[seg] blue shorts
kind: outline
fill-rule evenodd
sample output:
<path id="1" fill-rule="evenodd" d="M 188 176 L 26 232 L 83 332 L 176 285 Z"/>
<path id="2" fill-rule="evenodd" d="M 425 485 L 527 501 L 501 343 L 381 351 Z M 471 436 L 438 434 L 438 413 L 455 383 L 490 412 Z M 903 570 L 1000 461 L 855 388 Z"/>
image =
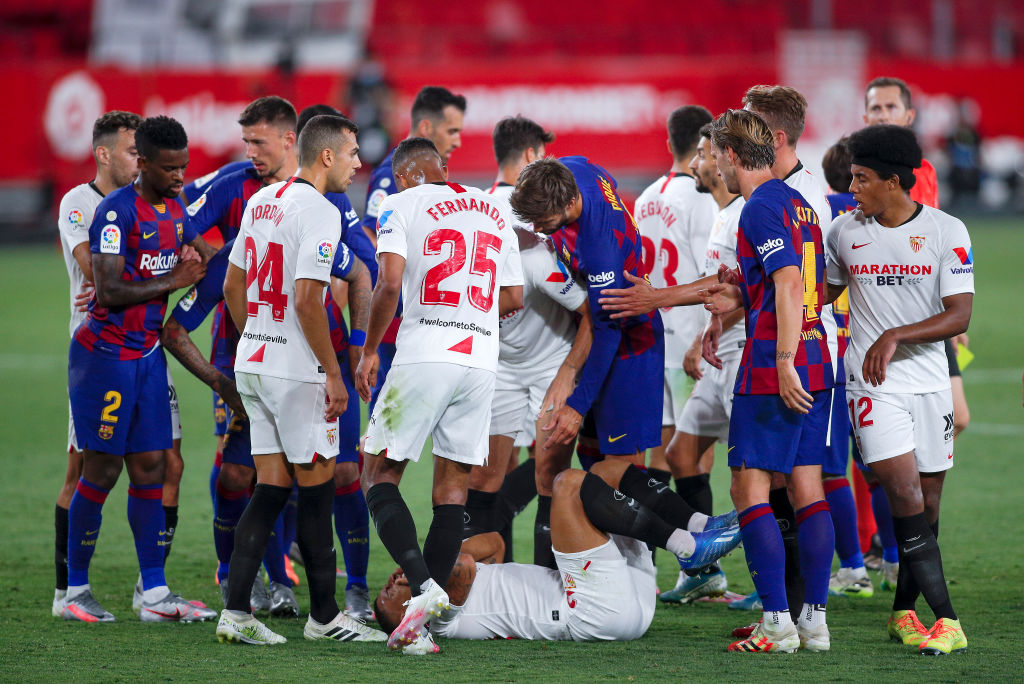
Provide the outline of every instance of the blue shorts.
<path id="1" fill-rule="evenodd" d="M 371 396 L 368 408 L 368 415 L 372 415 L 379 393 L 383 386 L 397 350 L 396 344 L 391 343 L 382 343 L 378 346 L 379 364 L 377 379 L 377 384 L 371 388 Z M 346 361 L 341 366 L 347 366 L 347 351 L 345 351 Z"/>
<path id="2" fill-rule="evenodd" d="M 846 388 L 844 384 L 834 386 L 828 432 L 830 441 L 826 448 L 825 456 L 822 467 L 823 474 L 841 476 L 846 474 L 849 461 L 850 447 L 850 420 L 846 403 Z"/>
<path id="3" fill-rule="evenodd" d="M 789 474 L 795 466 L 821 465 L 825 454 L 825 445 L 832 394 L 831 390 L 812 392 L 813 402 L 810 412 L 805 415 L 789 410 L 779 395 L 756 395 L 736 394 L 734 398 L 729 431 L 728 465 L 732 468 L 746 467 Z"/>
<path id="4" fill-rule="evenodd" d="M 79 448 L 120 456 L 127 454 L 168 449 L 172 447 L 172 425 L 166 362 L 163 349 L 157 349 L 141 359 L 122 360 L 97 352 L 91 352 L 73 339 L 69 349 L 68 388 L 74 425 Z"/>
<path id="5" fill-rule="evenodd" d="M 251 437 L 249 420 L 236 415 L 228 409 L 230 418 L 225 431 L 226 438 L 222 450 L 222 463 L 228 463 L 255 469 L 255 464 L 251 452 Z"/>
<path id="6" fill-rule="evenodd" d="M 229 424 L 231 421 L 231 412 L 220 396 L 214 390 L 212 393 L 214 425 L 214 432 L 215 436 L 222 436 L 227 434 Z M 215 367 L 229 378 L 234 379 L 234 373 L 233 368 L 222 368 L 216 365 Z"/>
<path id="7" fill-rule="evenodd" d="M 661 442 L 664 374 L 664 348 L 663 341 L 637 356 L 624 359 L 614 358 L 604 383 L 591 408 L 599 442 L 600 453 L 604 455 L 629 455 L 659 446 Z"/>
<path id="8" fill-rule="evenodd" d="M 345 412 L 338 418 L 339 438 L 339 452 L 335 462 L 359 462 L 359 447 L 361 412 L 361 402 L 355 388 L 348 360 L 348 354 L 346 350 L 336 356 L 341 370 L 342 378 L 348 394 L 348 402 Z"/>

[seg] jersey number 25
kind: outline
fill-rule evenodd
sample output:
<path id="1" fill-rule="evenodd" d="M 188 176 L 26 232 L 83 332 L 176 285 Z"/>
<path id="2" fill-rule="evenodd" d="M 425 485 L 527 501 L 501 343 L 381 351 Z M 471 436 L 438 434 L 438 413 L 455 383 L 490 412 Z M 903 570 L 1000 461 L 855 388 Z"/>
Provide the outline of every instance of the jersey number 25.
<path id="1" fill-rule="evenodd" d="M 467 249 L 466 240 L 462 233 L 454 229 L 442 228 L 430 233 L 425 239 L 424 256 L 441 255 L 444 245 L 450 245 L 450 256 L 427 271 L 421 289 L 421 304 L 458 307 L 462 295 L 460 291 L 441 289 L 443 281 L 461 271 L 467 264 Z M 496 281 L 496 263 L 487 255 L 490 250 L 500 253 L 502 241 L 498 236 L 478 230 L 474 235 L 473 253 L 469 274 L 486 276 L 486 288 L 475 285 L 468 285 L 467 293 L 471 305 L 486 313 L 491 309 Z"/>

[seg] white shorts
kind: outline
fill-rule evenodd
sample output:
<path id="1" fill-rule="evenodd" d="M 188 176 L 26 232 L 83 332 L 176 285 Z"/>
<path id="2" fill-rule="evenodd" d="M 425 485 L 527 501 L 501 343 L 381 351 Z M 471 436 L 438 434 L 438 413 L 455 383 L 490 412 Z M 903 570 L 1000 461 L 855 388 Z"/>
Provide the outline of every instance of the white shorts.
<path id="1" fill-rule="evenodd" d="M 857 444 L 863 461 L 866 465 L 913 451 L 915 455 L 919 472 L 929 473 L 947 470 L 954 465 L 953 446 L 953 406 L 951 389 L 925 394 L 897 394 L 858 389 L 847 389 L 847 402 L 851 407 L 851 419 Z"/>
<path id="2" fill-rule="evenodd" d="M 77 444 L 77 440 L 75 432 L 73 417 L 71 413 L 70 399 L 69 401 L 69 408 L 68 441 L 68 452 L 79 451 Z"/>
<path id="3" fill-rule="evenodd" d="M 651 624 L 655 610 L 657 590 L 656 574 L 650 550 L 641 541 L 612 534 L 609 541 L 599 547 L 576 553 L 563 553 L 553 550 L 569 606 L 566 627 L 573 641 L 592 641 L 596 640 L 625 641 L 636 639 L 644 635 Z"/>
<path id="4" fill-rule="evenodd" d="M 327 401 L 325 384 L 304 382 L 242 372 L 236 372 L 236 385 L 250 422 L 251 452 L 254 456 L 283 452 L 288 462 L 296 464 L 311 464 L 321 457 L 328 459 L 336 457 L 339 452 L 339 431 L 337 419 L 329 422 L 324 417 Z"/>
<path id="5" fill-rule="evenodd" d="M 169 366 L 168 364 L 167 374 L 167 378 L 169 390 L 169 398 L 171 414 L 172 430 L 172 440 L 180 440 L 182 436 L 182 429 L 180 417 L 179 403 L 176 389 L 174 385 Z"/>
<path id="6" fill-rule="evenodd" d="M 722 443 L 727 443 L 736 376 L 742 355 L 734 355 L 723 360 L 723 369 L 718 369 L 708 364 L 702 364 L 703 377 L 696 382 L 692 393 L 676 423 L 677 430 L 692 435 L 715 437 Z"/>
<path id="7" fill-rule="evenodd" d="M 530 446 L 536 438 L 536 420 L 542 409 L 541 403 L 560 366 L 547 367 L 523 372 L 498 368 L 491 410 L 489 434 L 513 437 L 515 441 L 515 446 Z"/>
<path id="8" fill-rule="evenodd" d="M 682 368 L 666 368 L 664 375 L 662 427 L 671 427 L 677 424 L 687 401 L 693 391 L 695 382 Z"/>
<path id="9" fill-rule="evenodd" d="M 428 435 L 433 437 L 433 454 L 450 460 L 475 466 L 486 463 L 488 451 L 488 428 L 495 383 L 495 373 L 486 370 L 439 362 L 393 365 L 382 388 L 367 429 L 364 448 L 367 453 L 377 454 L 386 451 L 386 457 L 395 460 L 418 461 Z"/>

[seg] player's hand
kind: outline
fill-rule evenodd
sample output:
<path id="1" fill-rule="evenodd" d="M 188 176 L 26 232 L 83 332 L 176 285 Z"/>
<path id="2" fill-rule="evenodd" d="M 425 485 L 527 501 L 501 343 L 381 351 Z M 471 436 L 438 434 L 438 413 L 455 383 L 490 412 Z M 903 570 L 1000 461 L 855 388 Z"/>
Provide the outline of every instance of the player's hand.
<path id="1" fill-rule="evenodd" d="M 349 345 L 348 350 L 348 361 L 352 379 L 357 377 L 358 364 L 363 352 L 363 346 L 357 346 Z"/>
<path id="2" fill-rule="evenodd" d="M 560 411 L 568 398 L 575 388 L 575 370 L 562 365 L 548 388 L 541 404 L 540 414 L 536 418 Z"/>
<path id="3" fill-rule="evenodd" d="M 195 261 L 202 262 L 202 257 L 196 249 L 188 244 L 182 246 L 179 257 L 179 261 Z"/>
<path id="4" fill-rule="evenodd" d="M 951 338 L 951 342 L 955 353 L 959 352 L 959 345 L 963 345 L 965 347 L 969 347 L 969 338 L 966 332 Z"/>
<path id="5" fill-rule="evenodd" d="M 652 286 L 646 278 L 638 278 L 625 270 L 624 274 L 627 281 L 631 282 L 635 286 L 624 289 L 601 289 L 602 297 L 598 300 L 604 310 L 616 312 L 609 317 L 613 319 L 642 315 L 658 309 L 657 296 L 658 290 Z"/>
<path id="6" fill-rule="evenodd" d="M 873 343 L 866 353 L 862 366 L 863 378 L 874 386 L 880 386 L 885 380 L 887 366 L 895 352 L 898 344 L 891 330 L 887 330 Z"/>
<path id="7" fill-rule="evenodd" d="M 95 291 L 95 284 L 89 281 L 84 281 L 81 290 L 75 295 L 74 304 L 75 310 L 83 313 L 88 312 L 88 305 Z"/>
<path id="8" fill-rule="evenodd" d="M 188 287 L 202 279 L 206 272 L 206 267 L 202 262 L 189 259 L 190 260 L 180 260 L 168 274 L 173 284 L 174 289 L 178 289 Z"/>
<path id="9" fill-rule="evenodd" d="M 377 381 L 377 375 L 380 361 L 376 349 L 369 349 L 364 347 L 356 369 L 355 378 L 356 389 L 364 403 L 369 403 L 371 395 L 371 388 L 375 386 Z"/>
<path id="10" fill-rule="evenodd" d="M 544 450 L 549 449 L 558 444 L 570 444 L 576 437 L 582 422 L 582 415 L 568 405 L 564 405 L 561 409 L 555 412 L 551 421 L 540 429 L 550 433 L 544 445 Z"/>
<path id="11" fill-rule="evenodd" d="M 328 374 L 326 380 L 327 404 L 325 414 L 326 421 L 333 421 L 346 411 L 348 400 L 348 393 L 339 370 L 337 374 Z"/>
<path id="12" fill-rule="evenodd" d="M 738 285 L 740 279 L 740 275 L 738 266 L 734 268 L 729 268 L 725 263 L 719 265 L 718 276 L 719 283 L 735 285 Z"/>
<path id="13" fill-rule="evenodd" d="M 790 361 L 777 361 L 777 370 L 781 397 L 788 408 L 800 414 L 808 414 L 813 403 L 813 398 L 803 387 L 798 374 L 791 360 Z"/>
<path id="14" fill-rule="evenodd" d="M 695 380 L 699 380 L 702 376 L 702 372 L 700 368 L 701 352 L 700 346 L 697 343 L 696 339 L 693 344 L 689 347 L 684 355 L 683 364 L 683 369 L 687 376 L 691 377 Z"/>
<path id="15" fill-rule="evenodd" d="M 710 320 L 702 336 L 701 345 L 702 357 L 711 365 L 717 369 L 722 369 L 723 365 L 721 360 L 717 355 L 717 351 L 719 347 L 720 338 L 722 334 L 722 322 L 720 316 L 713 315 Z"/>
<path id="16" fill-rule="evenodd" d="M 737 285 L 729 283 L 718 283 L 704 290 L 700 290 L 698 294 L 704 302 L 705 309 L 715 315 L 724 315 L 742 307 L 742 295 L 740 289 Z"/>
<path id="17" fill-rule="evenodd" d="M 246 412 L 235 383 L 226 376 L 222 375 L 215 383 L 215 390 L 224 402 L 236 416 L 243 418 L 247 418 Z"/>

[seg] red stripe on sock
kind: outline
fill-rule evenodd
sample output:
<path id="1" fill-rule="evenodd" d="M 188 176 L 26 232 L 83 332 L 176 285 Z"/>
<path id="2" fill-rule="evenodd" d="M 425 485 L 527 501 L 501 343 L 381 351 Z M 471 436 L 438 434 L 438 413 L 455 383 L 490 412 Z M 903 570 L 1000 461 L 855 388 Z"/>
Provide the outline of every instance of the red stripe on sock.
<path id="1" fill-rule="evenodd" d="M 104 490 L 82 479 L 81 478 L 76 486 L 76 491 L 85 498 L 95 503 L 104 504 L 106 499 L 109 494 L 109 490 Z"/>
<path id="2" fill-rule="evenodd" d="M 739 514 L 739 524 L 741 529 L 747 525 L 766 515 L 773 515 L 773 512 L 769 504 L 761 504 L 750 507 Z"/>
<path id="3" fill-rule="evenodd" d="M 227 488 L 218 480 L 216 484 L 216 490 L 217 494 L 228 500 L 232 501 L 241 499 L 247 497 L 249 493 L 248 489 L 238 490 L 232 490 Z"/>
<path id="4" fill-rule="evenodd" d="M 145 500 L 158 500 L 162 499 L 162 485 L 154 488 L 139 488 L 130 485 L 128 489 L 128 494 L 129 496 Z"/>
<path id="5" fill-rule="evenodd" d="M 221 450 L 217 450 L 215 456 L 214 467 L 220 468 L 222 465 L 223 454 Z"/>
<path id="6" fill-rule="evenodd" d="M 796 519 L 797 525 L 800 525 L 804 520 L 813 515 L 822 512 L 828 512 L 830 509 L 826 501 L 820 500 L 805 507 L 796 512 Z"/>
<path id="7" fill-rule="evenodd" d="M 577 453 L 597 459 L 601 457 L 600 449 L 597 447 L 586 445 L 581 443 L 577 445 Z"/>
<path id="8" fill-rule="evenodd" d="M 868 492 L 872 492 L 881 486 L 880 481 L 875 480 L 875 481 L 870 482 L 866 483 L 868 484 Z"/>
<path id="9" fill-rule="evenodd" d="M 337 496 L 345 496 L 357 492 L 361 486 L 360 480 L 356 479 L 355 481 L 347 485 L 344 485 L 340 487 L 336 487 L 335 494 Z"/>
<path id="10" fill-rule="evenodd" d="M 850 486 L 849 481 L 844 477 L 842 478 L 836 478 L 823 481 L 823 488 L 826 495 L 841 488 Z"/>

